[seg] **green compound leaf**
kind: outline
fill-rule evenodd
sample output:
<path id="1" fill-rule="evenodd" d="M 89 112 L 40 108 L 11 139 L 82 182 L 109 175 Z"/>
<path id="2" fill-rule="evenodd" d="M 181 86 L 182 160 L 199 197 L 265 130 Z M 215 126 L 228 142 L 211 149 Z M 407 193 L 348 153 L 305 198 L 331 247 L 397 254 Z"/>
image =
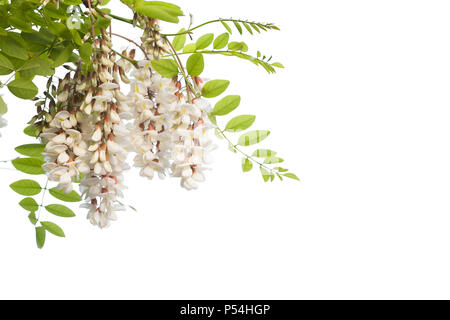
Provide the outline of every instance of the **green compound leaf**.
<path id="1" fill-rule="evenodd" d="M 16 147 L 15 149 L 17 152 L 23 155 L 31 157 L 40 157 L 43 152 L 44 152 L 45 146 L 44 144 L 27 144 Z"/>
<path id="2" fill-rule="evenodd" d="M 20 180 L 11 184 L 10 187 L 13 190 L 17 193 L 21 195 L 28 196 L 33 196 L 39 194 L 42 190 L 41 186 L 35 181 L 33 180 L 24 179 L 26 180 Z"/>
<path id="3" fill-rule="evenodd" d="M 248 146 L 256 144 L 262 141 L 267 138 L 270 134 L 270 131 L 264 130 L 255 130 L 257 131 L 252 131 L 242 135 L 238 140 L 238 144 L 242 146 Z"/>
<path id="4" fill-rule="evenodd" d="M 229 37 L 229 33 L 224 33 L 220 35 L 219 35 L 215 40 L 213 45 L 216 50 L 225 48 L 227 45 L 229 41 L 230 35 Z"/>
<path id="5" fill-rule="evenodd" d="M 192 55 L 191 55 L 187 61 L 187 63 L 186 67 L 189 75 L 196 77 L 200 75 L 203 72 L 204 68 L 204 58 L 202 54 L 201 53 L 197 53 Z"/>
<path id="6" fill-rule="evenodd" d="M 238 132 L 243 131 L 247 129 L 252 126 L 256 118 L 256 116 L 252 115 L 242 115 L 234 118 L 230 120 L 226 126 L 225 131 L 232 132 Z"/>
<path id="7" fill-rule="evenodd" d="M 253 167 L 253 163 L 247 158 L 243 158 L 242 163 L 242 168 L 243 172 L 247 172 L 251 171 Z"/>
<path id="8" fill-rule="evenodd" d="M 35 232 L 36 230 L 36 240 L 37 246 L 40 250 L 41 249 L 44 247 L 46 236 L 46 231 L 44 227 L 36 227 Z"/>
<path id="9" fill-rule="evenodd" d="M 212 98 L 216 97 L 220 95 L 224 92 L 226 91 L 230 84 L 230 81 L 226 80 L 211 80 L 206 83 L 202 89 L 202 95 L 206 98 Z"/>
<path id="10" fill-rule="evenodd" d="M 186 42 L 187 36 L 187 34 L 183 33 L 185 34 L 180 34 L 174 37 L 172 44 L 175 50 L 177 51 L 182 50 Z M 182 33 L 186 31 L 187 30 L 183 28 L 177 33 Z"/>
<path id="11" fill-rule="evenodd" d="M 45 229 L 46 230 L 56 236 L 61 237 L 65 237 L 65 235 L 62 229 L 56 224 L 52 222 L 46 221 L 42 221 L 41 224 Z"/>
<path id="12" fill-rule="evenodd" d="M 276 156 L 277 152 L 273 151 L 274 150 L 264 149 L 257 149 L 253 154 L 254 157 L 263 158 L 268 158 Z"/>
<path id="13" fill-rule="evenodd" d="M 214 111 L 213 109 L 213 114 L 219 116 L 227 115 L 228 114 L 234 110 L 239 106 L 241 101 L 241 97 L 238 95 L 229 95 L 231 96 L 227 96 L 218 102 L 215 106 Z"/>
<path id="14" fill-rule="evenodd" d="M 35 158 L 19 158 L 12 161 L 13 166 L 18 170 L 25 173 L 32 175 L 36 175 L 45 174 L 45 172 L 42 168 L 42 165 L 46 163 L 42 160 Z"/>
<path id="15" fill-rule="evenodd" d="M 31 80 L 21 79 L 16 79 L 8 84 L 8 88 L 12 94 L 13 93 L 16 97 L 23 99 L 32 99 L 36 96 L 38 92 L 38 88 L 36 86 Z"/>
<path id="16" fill-rule="evenodd" d="M 200 37 L 196 42 L 196 46 L 197 50 L 205 49 L 206 48 L 213 42 L 214 38 L 214 34 L 213 33 L 209 33 Z"/>
<path id="17" fill-rule="evenodd" d="M 70 217 L 74 217 L 76 216 L 74 212 L 66 206 L 57 204 L 53 204 L 45 207 L 47 211 L 59 217 L 70 218 Z"/>
<path id="18" fill-rule="evenodd" d="M 37 202 L 32 198 L 29 197 L 24 199 L 20 202 L 19 201 L 19 205 L 26 210 L 32 212 L 36 212 L 39 208 L 39 206 Z"/>
<path id="19" fill-rule="evenodd" d="M 178 75 L 179 70 L 178 67 L 177 63 L 173 60 L 169 59 L 162 59 L 160 60 L 152 60 L 151 64 L 152 64 L 153 68 L 162 76 L 170 79 Z"/>
<path id="20" fill-rule="evenodd" d="M 50 194 L 57 199 L 58 199 L 65 202 L 80 202 L 82 199 L 80 195 L 75 191 L 73 191 L 69 193 L 68 194 L 61 190 L 54 188 L 53 188 L 49 190 L 49 192 Z"/>

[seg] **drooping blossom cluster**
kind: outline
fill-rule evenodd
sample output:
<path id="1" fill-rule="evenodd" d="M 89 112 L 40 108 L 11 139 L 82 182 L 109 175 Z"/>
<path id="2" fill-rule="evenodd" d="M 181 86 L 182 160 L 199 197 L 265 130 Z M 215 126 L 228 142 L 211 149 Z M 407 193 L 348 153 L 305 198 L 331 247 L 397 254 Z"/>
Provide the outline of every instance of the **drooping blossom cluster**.
<path id="1" fill-rule="evenodd" d="M 152 179 L 157 174 L 161 179 L 168 176 L 180 178 L 181 186 L 189 190 L 196 189 L 205 178 L 204 173 L 210 160 L 210 152 L 215 148 L 208 134 L 213 127 L 208 118 L 211 107 L 206 101 L 194 98 L 192 88 L 183 88 L 180 80 L 163 78 L 153 70 L 150 61 L 158 58 L 167 50 L 159 35 L 156 21 L 146 18 L 143 22 L 146 26 L 142 39 L 142 47 L 145 51 L 145 58 L 135 64 L 131 63 L 135 57 L 135 50 L 122 52 L 120 60 L 112 49 L 111 38 L 104 29 L 93 44 L 92 69 L 87 69 L 80 63 L 75 71 L 70 71 L 59 83 L 54 101 L 50 101 L 50 110 L 54 110 L 40 136 L 46 144 L 44 156 L 46 161 L 44 167 L 50 180 L 58 183 L 57 187 L 67 193 L 72 191 L 73 183 L 80 180 L 80 190 L 86 202 L 81 206 L 88 209 L 88 219 L 99 228 L 106 228 L 116 217 L 115 212 L 123 209 L 117 199 L 123 196 L 123 171 L 128 170 L 127 157 L 130 151 L 134 151 L 134 166 L 140 169 L 140 175 Z M 129 85 L 130 89 L 128 95 L 121 92 L 121 84 Z M 195 86 L 201 86 L 201 79 L 195 79 Z"/>

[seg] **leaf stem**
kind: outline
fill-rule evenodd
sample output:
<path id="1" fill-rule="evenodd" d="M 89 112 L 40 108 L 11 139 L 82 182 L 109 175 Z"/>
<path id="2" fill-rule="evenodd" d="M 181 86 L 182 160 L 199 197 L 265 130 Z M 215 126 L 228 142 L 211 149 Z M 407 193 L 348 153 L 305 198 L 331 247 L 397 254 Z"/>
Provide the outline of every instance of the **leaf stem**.
<path id="1" fill-rule="evenodd" d="M 44 199 L 47 191 L 48 190 L 47 186 L 48 187 L 49 180 L 48 177 L 44 188 L 42 189 L 44 190 L 43 193 L 40 206 L 37 218 L 38 222 L 39 221 L 41 214 L 42 208 L 44 203 Z"/>

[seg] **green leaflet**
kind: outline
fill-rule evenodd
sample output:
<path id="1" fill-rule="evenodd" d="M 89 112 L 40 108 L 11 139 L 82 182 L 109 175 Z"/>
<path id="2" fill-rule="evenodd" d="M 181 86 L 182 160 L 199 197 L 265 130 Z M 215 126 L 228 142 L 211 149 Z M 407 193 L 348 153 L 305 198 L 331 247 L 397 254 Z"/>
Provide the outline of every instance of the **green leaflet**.
<path id="1" fill-rule="evenodd" d="M 209 33 L 200 37 L 196 42 L 196 46 L 197 50 L 205 49 L 206 48 L 213 42 L 214 38 L 214 34 L 210 33 Z"/>
<path id="2" fill-rule="evenodd" d="M 34 225 L 37 225 L 35 224 L 39 221 L 38 220 L 36 216 L 35 212 L 31 212 L 28 216 L 29 221 Z"/>
<path id="3" fill-rule="evenodd" d="M 230 35 L 229 37 L 229 33 L 224 33 L 220 35 L 214 40 L 213 48 L 214 46 L 214 49 L 219 50 L 217 49 L 222 49 L 226 47 L 229 41 Z"/>
<path id="4" fill-rule="evenodd" d="M 214 111 L 213 109 L 213 114 L 219 116 L 227 115 L 228 114 L 234 110 L 239 106 L 241 101 L 241 97 L 238 95 L 229 95 L 231 96 L 227 96 L 218 102 L 215 106 Z"/>
<path id="5" fill-rule="evenodd" d="M 92 50 L 92 45 L 90 42 L 86 42 L 79 48 L 79 52 L 80 56 L 85 62 L 90 63 L 90 61 L 93 49 Z"/>
<path id="6" fill-rule="evenodd" d="M 18 170 L 25 173 L 32 175 L 38 175 L 43 174 L 46 172 L 42 169 L 42 165 L 46 163 L 42 160 L 35 158 L 19 158 L 12 161 L 13 166 Z"/>
<path id="7" fill-rule="evenodd" d="M 196 44 L 194 43 L 193 43 L 186 45 L 183 49 L 183 53 L 194 53 L 197 49 Z"/>
<path id="8" fill-rule="evenodd" d="M 71 44 L 69 44 L 54 57 L 53 58 L 54 62 L 54 66 L 57 67 L 62 65 L 67 62 L 69 62 L 73 52 L 74 48 Z"/>
<path id="9" fill-rule="evenodd" d="M 243 42 L 230 42 L 228 45 L 228 49 L 232 51 L 238 51 L 247 52 L 248 50 L 249 49 L 247 44 Z"/>
<path id="10" fill-rule="evenodd" d="M 26 210 L 32 212 L 36 212 L 39 208 L 39 206 L 37 202 L 32 198 L 29 197 L 24 199 L 20 202 L 19 201 L 19 205 Z"/>
<path id="11" fill-rule="evenodd" d="M 73 191 L 67 194 L 64 191 L 56 189 L 57 188 L 53 188 L 49 190 L 49 192 L 50 194 L 57 199 L 67 202 L 79 202 L 82 200 L 80 195 L 75 191 Z"/>
<path id="12" fill-rule="evenodd" d="M 253 154 L 254 157 L 263 158 L 267 158 L 274 157 L 277 153 L 277 152 L 267 149 L 257 149 Z"/>
<path id="13" fill-rule="evenodd" d="M 172 78 L 178 75 L 178 71 L 179 71 L 177 63 L 174 60 L 170 59 L 162 59 L 160 60 L 152 60 L 151 62 L 154 69 L 162 76 L 168 78 Z"/>
<path id="14" fill-rule="evenodd" d="M 44 247 L 46 236 L 46 231 L 44 227 L 36 227 L 35 232 L 36 230 L 36 240 L 37 246 L 40 250 L 41 249 Z"/>
<path id="15" fill-rule="evenodd" d="M 172 42 L 172 44 L 175 50 L 178 51 L 182 49 L 183 49 L 187 39 L 187 34 L 182 34 L 175 36 L 175 37 Z M 186 31 L 187 30 L 183 28 L 177 33 L 182 33 Z"/>
<path id="16" fill-rule="evenodd" d="M 8 110 L 7 107 L 7 106 L 2 97 L 0 95 L 0 115 L 5 114 L 6 114 Z"/>
<path id="17" fill-rule="evenodd" d="M 26 145 L 22 145 L 15 148 L 16 151 L 21 154 L 30 157 L 40 157 L 43 152 L 44 152 L 45 146 L 44 144 L 24 144 Z"/>
<path id="18" fill-rule="evenodd" d="M 68 218 L 76 216 L 74 212 L 66 206 L 57 204 L 53 204 L 45 207 L 47 211 L 57 216 L 62 217 Z"/>
<path id="19" fill-rule="evenodd" d="M 2 52 L 11 57 L 12 57 L 23 60 L 27 60 L 29 57 L 27 52 L 25 48 L 23 48 L 21 44 L 8 34 L 8 36 L 0 36 L 0 49 L 2 49 Z"/>
<path id="20" fill-rule="evenodd" d="M 3 55 L 0 52 L 0 67 L 3 68 L 10 69 L 8 70 L 12 71 L 14 70 L 14 66 L 7 57 Z"/>
<path id="21" fill-rule="evenodd" d="M 30 80 L 22 79 L 16 79 L 8 84 L 8 88 L 15 96 L 20 98 L 23 99 L 32 99 L 37 95 L 38 91 L 38 89 L 34 83 Z"/>
<path id="22" fill-rule="evenodd" d="M 301 180 L 294 174 L 292 173 L 286 173 L 282 175 L 285 176 L 285 177 L 299 181 Z"/>
<path id="23" fill-rule="evenodd" d="M 207 82 L 204 86 L 202 90 L 202 95 L 206 98 L 212 98 L 216 97 L 220 95 L 224 92 L 226 91 L 230 84 L 230 82 L 226 80 L 212 80 Z"/>
<path id="24" fill-rule="evenodd" d="M 135 8 L 137 12 L 152 18 L 174 23 L 178 23 L 179 19 L 178 17 L 183 15 L 183 13 L 178 6 L 168 3 L 157 1 L 149 1 L 137 0 L 136 3 Z"/>
<path id="25" fill-rule="evenodd" d="M 232 132 L 238 132 L 243 131 L 251 127 L 254 122 L 256 118 L 256 116 L 252 115 L 242 115 L 234 118 L 229 121 L 226 126 L 225 131 Z"/>
<path id="26" fill-rule="evenodd" d="M 42 221 L 41 224 L 45 229 L 47 231 L 51 233 L 56 236 L 61 237 L 65 237 L 65 235 L 62 229 L 56 224 L 52 222 L 46 221 Z"/>
<path id="27" fill-rule="evenodd" d="M 252 131 L 242 135 L 238 140 L 238 144 L 242 146 L 248 146 L 256 144 L 262 141 L 267 138 L 270 134 L 270 131 L 264 130 L 255 130 L 257 131 Z"/>
<path id="28" fill-rule="evenodd" d="M 239 23 L 237 21 L 233 21 L 234 24 L 236 28 L 241 35 L 243 34 L 243 30 Z"/>
<path id="29" fill-rule="evenodd" d="M 32 196 L 36 195 L 40 193 L 42 189 L 41 187 L 36 181 L 32 180 L 24 179 L 26 180 L 20 180 L 11 184 L 10 187 L 13 190 L 17 193 L 21 195 L 28 196 Z"/>
<path id="30" fill-rule="evenodd" d="M 202 54 L 201 53 L 197 53 L 192 55 L 191 55 L 187 61 L 187 63 L 186 67 L 189 75 L 196 77 L 200 75 L 203 72 L 204 68 L 204 59 Z"/>
<path id="31" fill-rule="evenodd" d="M 221 20 L 221 22 L 222 24 L 229 33 L 232 34 L 232 30 L 226 22 Z"/>
<path id="32" fill-rule="evenodd" d="M 36 138 L 36 127 L 33 126 L 35 125 L 31 125 L 29 126 L 24 129 L 24 133 L 29 136 Z"/>
<path id="33" fill-rule="evenodd" d="M 268 170 L 267 171 L 264 167 L 260 166 L 260 169 L 264 182 L 267 182 L 272 178 L 273 174 L 271 174 Z"/>
<path id="34" fill-rule="evenodd" d="M 266 158 L 264 162 L 266 164 L 278 164 L 284 162 L 284 159 L 277 157 L 268 157 L 270 158 Z"/>
<path id="35" fill-rule="evenodd" d="M 242 161 L 242 168 L 243 172 L 247 172 L 251 171 L 253 167 L 253 163 L 247 158 L 243 158 Z"/>

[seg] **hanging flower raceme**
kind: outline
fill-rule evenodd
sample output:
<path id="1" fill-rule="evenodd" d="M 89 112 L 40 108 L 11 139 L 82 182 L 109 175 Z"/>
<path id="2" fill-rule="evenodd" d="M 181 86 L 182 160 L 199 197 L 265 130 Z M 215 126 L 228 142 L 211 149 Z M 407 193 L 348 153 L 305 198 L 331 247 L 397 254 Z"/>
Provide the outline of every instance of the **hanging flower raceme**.
<path id="1" fill-rule="evenodd" d="M 230 150 L 243 156 L 242 168 L 245 173 L 258 166 L 265 182 L 286 178 L 299 179 L 293 174 L 278 165 L 285 160 L 276 156 L 276 152 L 268 149 L 258 149 L 248 155 L 245 149 L 262 141 L 271 133 L 267 130 L 254 130 L 243 133 L 235 140 L 227 134 L 245 131 L 253 125 L 256 116 L 244 115 L 232 117 L 222 129 L 219 125 L 219 117 L 229 115 L 240 105 L 241 97 L 236 95 L 219 98 L 231 84 L 226 80 L 213 80 L 203 83 L 201 76 L 205 68 L 205 55 L 231 56 L 249 61 L 271 73 L 284 66 L 259 52 L 253 58 L 244 42 L 231 41 L 233 24 L 241 34 L 277 30 L 275 25 L 230 19 L 217 19 L 193 27 L 192 16 L 190 26 L 176 34 L 165 34 L 160 32 L 159 20 L 176 23 L 183 14 L 179 6 L 159 1 L 121 1 L 134 12 L 129 18 L 121 17 L 107 7 L 108 1 L 84 0 L 76 6 L 57 0 L 43 1 L 12 1 L 0 5 L 5 14 L 24 21 L 24 30 L 17 30 L 17 25 L 6 21 L 4 28 L 13 46 L 2 47 L 0 75 L 9 75 L 8 79 L 0 84 L 17 97 L 35 102 L 36 111 L 24 132 L 41 140 L 37 143 L 20 146 L 15 150 L 29 158 L 17 158 L 11 162 L 16 169 L 33 175 L 45 173 L 55 187 L 43 188 L 38 182 L 25 179 L 11 185 L 14 191 L 28 197 L 19 204 L 30 212 L 29 220 L 36 226 L 37 245 L 41 248 L 47 231 L 63 237 L 62 231 L 40 219 L 40 211 L 44 208 L 51 213 L 66 217 L 74 216 L 73 212 L 58 205 L 38 205 L 32 196 L 47 191 L 60 200 L 72 202 L 85 201 L 82 205 L 88 212 L 87 217 L 93 225 L 106 229 L 116 217 L 116 212 L 124 209 L 120 200 L 124 191 L 124 172 L 130 168 L 127 162 L 129 154 L 140 175 L 148 179 L 168 177 L 178 179 L 182 187 L 188 190 L 197 189 L 204 180 L 215 148 L 212 131 L 229 143 Z M 139 30 L 140 41 L 120 33 L 113 20 L 119 20 Z M 217 37 L 210 32 L 193 41 L 199 29 L 218 22 L 226 29 Z M 127 41 L 134 49 L 117 52 L 113 47 L 112 36 Z M 46 89 L 41 91 L 33 82 L 38 75 L 48 77 Z M 2 115 L 8 110 L 0 95 L 0 129 L 7 124 Z M 214 108 L 205 99 L 218 98 Z M 73 190 L 79 182 L 80 195 Z M 65 75 L 59 79 L 60 72 L 64 67 Z"/>

